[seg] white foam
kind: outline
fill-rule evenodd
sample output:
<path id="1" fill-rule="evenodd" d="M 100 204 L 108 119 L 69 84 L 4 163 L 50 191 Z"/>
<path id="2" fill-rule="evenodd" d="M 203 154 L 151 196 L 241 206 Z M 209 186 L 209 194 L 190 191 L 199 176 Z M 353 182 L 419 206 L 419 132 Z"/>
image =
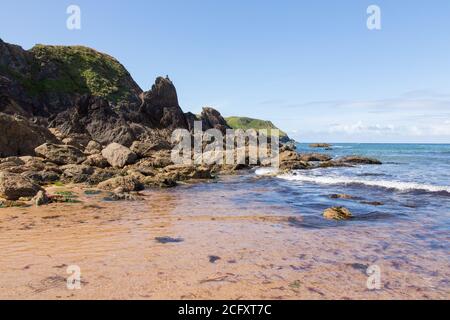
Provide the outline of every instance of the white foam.
<path id="1" fill-rule="evenodd" d="M 260 176 L 269 175 L 273 176 L 274 175 L 278 174 L 279 170 L 277 168 L 269 167 L 260 167 L 262 168 L 258 168 L 255 170 L 255 174 Z"/>
<path id="2" fill-rule="evenodd" d="M 299 174 L 294 175 L 292 174 L 286 174 L 282 175 L 278 175 L 277 177 L 285 180 L 305 182 L 330 185 L 337 185 L 344 184 L 342 185 L 360 184 L 368 186 L 380 187 L 390 189 L 395 189 L 401 191 L 408 191 L 419 190 L 431 192 L 445 192 L 450 193 L 450 186 L 441 186 L 425 184 L 410 182 L 392 181 L 384 180 L 372 180 L 356 179 L 347 177 L 339 176 L 310 176 Z"/>

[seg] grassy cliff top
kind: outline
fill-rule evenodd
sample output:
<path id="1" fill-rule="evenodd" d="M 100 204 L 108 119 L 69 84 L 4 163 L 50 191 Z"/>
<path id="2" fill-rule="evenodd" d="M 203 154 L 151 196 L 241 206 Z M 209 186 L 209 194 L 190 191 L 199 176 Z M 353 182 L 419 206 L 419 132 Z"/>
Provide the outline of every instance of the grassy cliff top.
<path id="1" fill-rule="evenodd" d="M 110 56 L 99 52 L 93 49 L 82 46 L 59 46 L 37 45 L 30 50 L 36 60 L 36 64 L 31 68 L 32 72 L 29 79 L 26 79 L 26 87 L 31 94 L 50 93 L 66 93 L 70 94 L 75 93 L 84 94 L 89 93 L 96 96 L 103 97 L 115 102 L 128 99 L 130 95 L 137 95 L 142 91 L 131 77 L 127 70 L 117 60 Z"/>
<path id="2" fill-rule="evenodd" d="M 270 134 L 270 129 L 276 129 L 280 130 L 280 137 L 287 137 L 287 134 L 281 130 L 276 127 L 271 121 L 268 121 L 256 119 L 245 117 L 237 117 L 233 116 L 235 117 L 229 117 L 225 118 L 225 119 L 230 127 L 234 129 L 241 129 L 245 130 L 249 129 L 253 129 L 257 130 L 262 129 L 268 129 Z"/>

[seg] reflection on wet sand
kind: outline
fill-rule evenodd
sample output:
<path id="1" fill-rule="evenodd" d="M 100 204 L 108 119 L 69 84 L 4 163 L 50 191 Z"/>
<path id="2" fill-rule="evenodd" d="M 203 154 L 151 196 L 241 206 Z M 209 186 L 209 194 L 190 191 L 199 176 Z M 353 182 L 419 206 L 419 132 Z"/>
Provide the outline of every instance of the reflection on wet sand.
<path id="1" fill-rule="evenodd" d="M 449 298 L 449 271 L 447 258 L 398 243 L 390 238 L 399 232 L 410 232 L 421 225 L 396 225 L 395 230 L 388 225 L 312 229 L 296 227 L 291 221 L 301 221 L 301 214 L 281 204 L 262 207 L 249 203 L 237 204 L 231 200 L 233 194 L 246 192 L 237 188 L 219 189 L 212 187 L 193 191 L 187 186 L 172 190 L 151 190 L 144 192 L 144 200 L 133 202 L 102 202 L 102 195 L 87 195 L 77 188 L 81 203 L 55 204 L 38 208 L 13 208 L 0 210 L 0 298 L 53 299 L 286 299 Z M 379 265 L 382 271 L 382 289 L 377 291 L 368 291 L 366 269 L 373 264 Z M 81 290 L 68 290 L 66 286 L 67 268 L 70 264 L 81 267 Z M 260 189 L 260 196 L 264 197 L 266 190 Z"/>

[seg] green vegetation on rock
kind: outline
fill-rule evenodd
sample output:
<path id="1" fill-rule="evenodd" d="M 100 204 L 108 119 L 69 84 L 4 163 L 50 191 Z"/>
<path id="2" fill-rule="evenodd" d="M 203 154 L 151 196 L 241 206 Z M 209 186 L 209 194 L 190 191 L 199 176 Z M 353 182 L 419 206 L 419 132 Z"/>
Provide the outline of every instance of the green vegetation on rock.
<path id="1" fill-rule="evenodd" d="M 58 71 L 56 75 L 51 75 L 54 79 L 46 79 L 45 81 L 33 82 L 35 88 L 30 88 L 38 92 L 43 91 L 70 93 L 74 92 L 81 93 L 89 93 L 101 97 L 107 98 L 113 101 L 125 100 L 129 94 L 129 87 L 123 81 L 131 77 L 127 71 L 117 60 L 110 56 L 99 52 L 93 49 L 81 46 L 55 46 L 37 45 L 30 50 L 39 62 L 41 66 L 54 64 Z"/>
<path id="2" fill-rule="evenodd" d="M 29 51 L 32 57 L 30 64 L 25 72 L 19 72 L 6 66 L 1 66 L 1 71 L 9 75 L 20 82 L 28 93 L 33 96 L 44 94 L 91 94 L 95 96 L 102 97 L 114 102 L 126 101 L 133 94 L 138 95 L 141 91 L 128 72 L 117 60 L 110 56 L 99 52 L 93 49 L 82 46 L 59 46 L 37 45 Z"/>
<path id="3" fill-rule="evenodd" d="M 270 121 L 256 119 L 245 117 L 227 117 L 225 119 L 230 127 L 234 129 L 242 129 L 244 130 L 253 129 L 257 130 L 262 129 L 267 129 L 270 135 L 270 129 L 278 129 L 280 133 L 280 138 L 287 137 L 286 133 L 279 129 Z"/>

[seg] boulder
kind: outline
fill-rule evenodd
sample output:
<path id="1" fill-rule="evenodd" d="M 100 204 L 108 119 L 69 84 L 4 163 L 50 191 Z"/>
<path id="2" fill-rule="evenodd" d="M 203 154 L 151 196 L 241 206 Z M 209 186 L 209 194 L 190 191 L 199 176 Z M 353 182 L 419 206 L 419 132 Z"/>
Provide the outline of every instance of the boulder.
<path id="1" fill-rule="evenodd" d="M 98 142 L 93 140 L 91 140 L 87 145 L 84 151 L 84 153 L 90 155 L 97 154 L 101 153 L 102 149 L 102 145 Z"/>
<path id="2" fill-rule="evenodd" d="M 155 152 L 163 150 L 171 150 L 172 147 L 171 144 L 165 141 L 162 140 L 157 142 L 145 141 L 134 141 L 130 148 L 138 157 L 143 158 L 152 156 Z"/>
<path id="3" fill-rule="evenodd" d="M 102 150 L 102 155 L 108 162 L 112 166 L 118 168 L 122 168 L 128 164 L 132 164 L 137 160 L 137 155 L 128 148 L 124 146 L 117 143 L 110 143 L 106 148 Z"/>
<path id="4" fill-rule="evenodd" d="M 302 160 L 301 156 L 297 153 L 298 152 L 288 150 L 280 153 L 279 157 L 280 165 L 280 169 L 287 170 L 305 169 L 309 168 L 309 166 L 307 162 Z"/>
<path id="5" fill-rule="evenodd" d="M 323 214 L 324 218 L 328 219 L 329 220 L 347 220 L 353 217 L 352 216 L 351 212 L 346 208 L 342 207 L 333 207 L 325 210 Z"/>
<path id="6" fill-rule="evenodd" d="M 143 189 L 143 185 L 134 177 L 130 176 L 119 176 L 102 182 L 98 184 L 98 188 L 103 190 L 112 191 L 117 189 L 120 188 L 120 191 L 123 192 L 139 191 Z"/>
<path id="7" fill-rule="evenodd" d="M 37 184 L 42 185 L 48 184 L 60 180 L 60 175 L 57 173 L 53 171 L 49 170 L 49 171 L 45 170 L 43 171 L 25 171 L 21 173 L 21 176 Z"/>
<path id="8" fill-rule="evenodd" d="M 31 155 L 35 155 L 35 148 L 46 142 L 54 142 L 57 140 L 48 129 L 42 126 L 37 125 L 26 119 L 0 113 L 0 157 L 18 156 Z"/>
<path id="9" fill-rule="evenodd" d="M 74 164 L 78 164 L 86 160 L 86 156 L 78 149 L 72 146 L 68 145 L 58 145 L 49 143 L 45 143 L 35 149 L 35 153 L 54 163 L 59 165 Z"/>
<path id="10" fill-rule="evenodd" d="M 34 197 L 42 188 L 38 185 L 25 178 L 18 174 L 6 172 L 0 172 L 0 197 L 4 198 L 8 200 L 17 200 L 22 197 Z"/>
<path id="11" fill-rule="evenodd" d="M 94 172 L 94 168 L 91 167 L 83 164 L 79 165 L 73 164 L 69 164 L 71 165 L 67 165 L 60 167 L 63 171 L 62 178 L 64 180 L 68 180 L 74 183 L 81 183 L 86 182 L 89 178 Z"/>
<path id="12" fill-rule="evenodd" d="M 110 165 L 108 161 L 101 155 L 103 154 L 91 154 L 93 155 L 89 155 L 86 160 L 82 163 L 84 165 L 101 168 L 105 168 L 109 166 Z"/>

